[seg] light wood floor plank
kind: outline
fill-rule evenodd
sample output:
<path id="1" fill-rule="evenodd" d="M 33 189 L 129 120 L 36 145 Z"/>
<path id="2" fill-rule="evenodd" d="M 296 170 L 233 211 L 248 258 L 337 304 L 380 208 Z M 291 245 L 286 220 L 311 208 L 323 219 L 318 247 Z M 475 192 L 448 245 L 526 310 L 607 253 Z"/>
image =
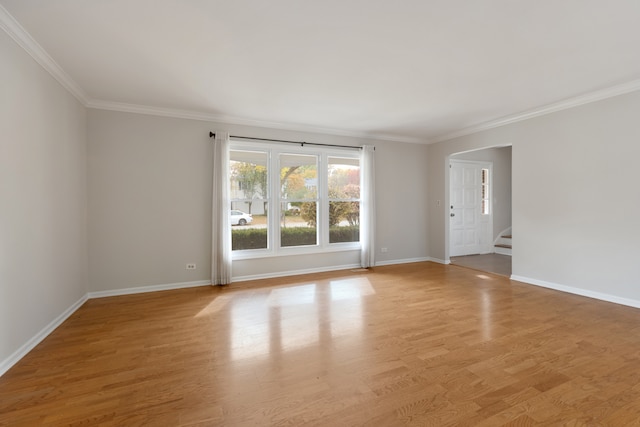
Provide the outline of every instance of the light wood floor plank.
<path id="1" fill-rule="evenodd" d="M 0 426 L 75 425 L 134 426 L 252 426 L 257 425 L 374 426 L 431 425 L 526 426 L 530 425 L 605 426 L 640 425 L 640 310 L 519 283 L 501 276 L 427 262 L 375 268 L 369 271 L 345 271 L 239 283 L 226 287 L 205 287 L 90 300 L 0 379 Z"/>

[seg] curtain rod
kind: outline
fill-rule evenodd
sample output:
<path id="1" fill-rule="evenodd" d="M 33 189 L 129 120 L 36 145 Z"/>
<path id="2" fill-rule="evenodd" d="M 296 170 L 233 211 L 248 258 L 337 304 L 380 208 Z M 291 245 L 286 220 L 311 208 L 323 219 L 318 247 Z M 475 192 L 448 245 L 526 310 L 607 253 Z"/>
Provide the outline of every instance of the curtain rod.
<path id="1" fill-rule="evenodd" d="M 301 146 L 307 145 L 318 146 L 323 146 L 344 148 L 359 149 L 364 148 L 360 146 L 352 146 L 340 145 L 317 143 L 313 143 L 301 141 L 291 141 L 275 139 L 257 138 L 253 137 L 249 137 L 230 135 L 230 138 L 263 141 L 276 142 L 295 144 L 299 144 Z M 213 132 L 209 133 L 210 138 L 215 137 L 216 134 Z"/>

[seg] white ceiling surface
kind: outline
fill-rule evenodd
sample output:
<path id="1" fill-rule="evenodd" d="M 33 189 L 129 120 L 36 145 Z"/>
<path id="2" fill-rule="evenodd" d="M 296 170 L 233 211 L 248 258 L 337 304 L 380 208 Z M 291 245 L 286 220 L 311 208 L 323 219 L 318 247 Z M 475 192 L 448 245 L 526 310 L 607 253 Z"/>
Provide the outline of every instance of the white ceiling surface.
<path id="1" fill-rule="evenodd" d="M 229 121 L 296 129 L 326 129 L 347 134 L 374 135 L 400 141 L 429 142 L 473 126 L 640 79 L 640 0 L 488 0 L 480 1 L 458 0 L 225 0 L 0 0 L 1 4 L 87 94 L 90 107 L 118 103 L 203 114 Z"/>

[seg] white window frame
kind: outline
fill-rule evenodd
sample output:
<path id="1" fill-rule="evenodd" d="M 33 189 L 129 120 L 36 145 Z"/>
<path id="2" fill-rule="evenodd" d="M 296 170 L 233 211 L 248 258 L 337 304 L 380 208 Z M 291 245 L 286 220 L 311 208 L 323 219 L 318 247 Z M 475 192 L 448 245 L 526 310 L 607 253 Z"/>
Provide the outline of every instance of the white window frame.
<path id="1" fill-rule="evenodd" d="M 360 151 L 356 148 L 301 146 L 290 144 L 241 141 L 230 138 L 230 150 L 267 152 L 268 161 L 267 172 L 268 186 L 269 190 L 266 198 L 268 209 L 268 232 L 266 249 L 258 249 L 236 250 L 232 251 L 232 259 L 237 260 L 334 252 L 360 250 L 361 246 L 360 242 L 351 242 L 329 243 L 329 228 L 328 223 L 329 209 L 328 186 L 328 157 L 334 157 L 351 158 L 360 160 Z M 279 154 L 290 154 L 313 155 L 318 156 L 317 171 L 319 207 L 317 213 L 317 245 L 280 247 L 280 218 L 282 206 L 279 175 L 280 170 L 279 159 Z"/>

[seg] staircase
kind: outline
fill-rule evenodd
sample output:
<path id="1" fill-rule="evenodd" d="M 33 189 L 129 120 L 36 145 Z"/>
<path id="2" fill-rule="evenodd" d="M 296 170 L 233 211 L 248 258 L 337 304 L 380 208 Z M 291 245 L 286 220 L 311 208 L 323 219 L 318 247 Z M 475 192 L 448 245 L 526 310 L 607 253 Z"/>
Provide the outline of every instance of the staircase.
<path id="1" fill-rule="evenodd" d="M 494 243 L 495 253 L 500 254 L 512 256 L 512 236 L 510 232 L 507 233 L 503 233 L 498 237 Z"/>

